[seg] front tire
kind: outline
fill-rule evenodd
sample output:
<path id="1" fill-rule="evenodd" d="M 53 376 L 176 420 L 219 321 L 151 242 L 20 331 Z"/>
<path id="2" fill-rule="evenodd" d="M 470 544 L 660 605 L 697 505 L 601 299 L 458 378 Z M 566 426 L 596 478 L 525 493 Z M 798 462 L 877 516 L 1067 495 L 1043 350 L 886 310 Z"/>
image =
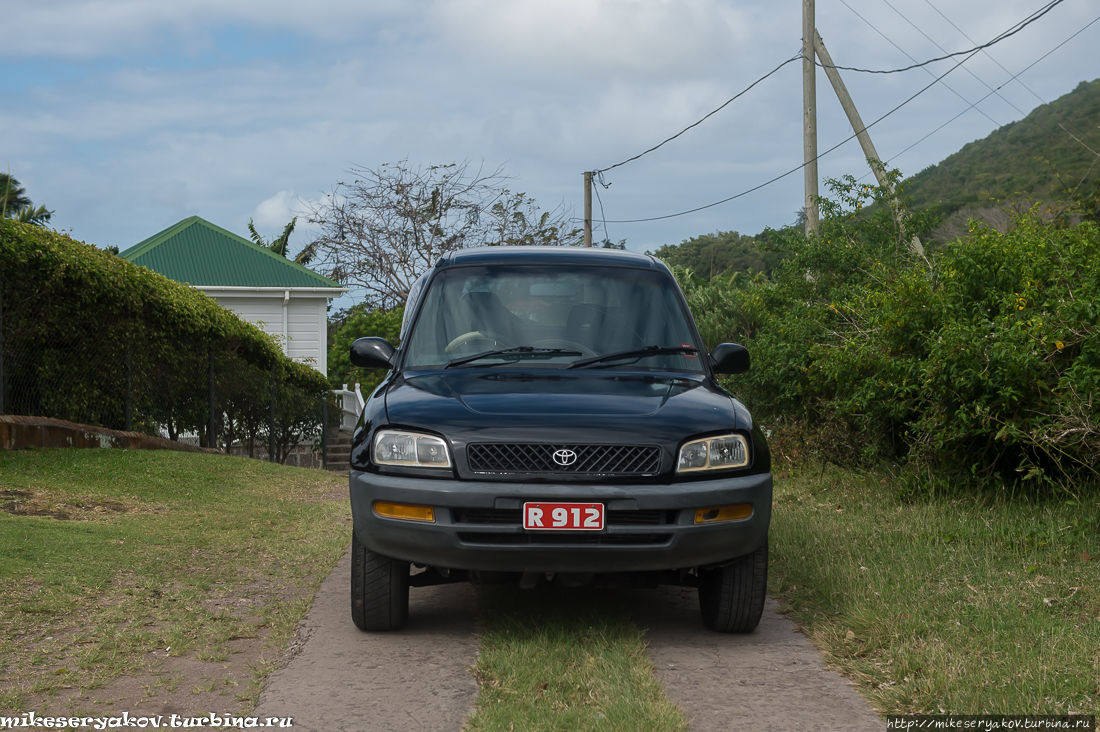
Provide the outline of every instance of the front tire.
<path id="1" fill-rule="evenodd" d="M 351 571 L 351 613 L 354 624 L 362 631 L 387 631 L 400 629 L 405 625 L 408 615 L 410 565 L 378 555 L 365 547 L 353 531 Z"/>
<path id="2" fill-rule="evenodd" d="M 766 537 L 764 543 L 753 552 L 734 561 L 730 564 L 700 573 L 699 600 L 703 622 L 713 631 L 726 633 L 750 633 L 756 628 L 762 615 L 766 594 L 768 563 L 768 546 Z"/>

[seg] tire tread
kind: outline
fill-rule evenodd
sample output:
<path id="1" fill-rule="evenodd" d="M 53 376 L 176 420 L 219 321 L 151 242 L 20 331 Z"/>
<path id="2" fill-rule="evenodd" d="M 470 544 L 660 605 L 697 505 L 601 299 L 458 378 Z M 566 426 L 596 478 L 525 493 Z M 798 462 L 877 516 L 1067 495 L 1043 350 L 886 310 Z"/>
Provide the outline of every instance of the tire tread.
<path id="1" fill-rule="evenodd" d="M 351 580 L 351 613 L 354 624 L 362 631 L 386 631 L 399 629 L 406 624 L 408 613 L 409 565 L 377 554 L 366 548 L 353 532 Z"/>
<path id="2" fill-rule="evenodd" d="M 766 538 L 764 543 L 753 552 L 738 559 L 728 565 L 711 570 L 700 576 L 699 600 L 702 619 L 706 625 L 717 632 L 736 633 L 750 633 L 759 625 L 766 596 L 768 561 L 768 546 Z"/>

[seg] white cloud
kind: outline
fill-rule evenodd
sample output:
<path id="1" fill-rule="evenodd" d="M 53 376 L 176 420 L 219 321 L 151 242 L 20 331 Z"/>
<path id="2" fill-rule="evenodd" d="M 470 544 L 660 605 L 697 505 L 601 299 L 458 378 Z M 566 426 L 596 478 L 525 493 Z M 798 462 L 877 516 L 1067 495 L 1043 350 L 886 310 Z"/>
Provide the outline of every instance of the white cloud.
<path id="1" fill-rule="evenodd" d="M 388 38 L 401 38 L 405 19 L 416 18 L 421 11 L 412 3 L 396 3 L 383 0 L 318 0 L 306 6 L 295 0 L 90 0 L 36 0 L 32 2 L 9 3 L 4 7 L 5 30 L 4 44 L 0 45 L 0 57 L 34 56 L 60 58 L 116 57 L 138 49 L 161 54 L 171 51 L 183 51 L 186 56 L 214 49 L 213 31 L 230 26 L 265 31 L 286 31 L 314 38 L 344 41 L 376 36 L 383 25 L 389 25 Z"/>
<path id="2" fill-rule="evenodd" d="M 601 77 L 607 74 L 628 73 L 662 77 L 706 67 L 742 48 L 747 30 L 743 13 L 728 3 L 710 0 L 558 0 L 439 0 L 430 16 L 441 34 L 466 55 L 483 58 L 510 68 L 539 67 L 544 73 L 552 69 Z"/>
<path id="3" fill-rule="evenodd" d="M 513 189 L 525 191 L 547 208 L 581 201 L 581 171 L 618 162 L 655 144 L 703 115 L 798 50 L 799 4 L 746 0 L 440 0 L 406 3 L 323 0 L 306 7 L 288 0 L 38 0 L 5 7 L 5 27 L 16 28 L 0 47 L 0 127 L 8 133 L 11 168 L 36 200 L 56 210 L 54 221 L 95 243 L 129 245 L 195 213 L 244 236 L 251 215 L 265 236 L 277 235 L 293 215 L 331 190 L 353 164 L 372 168 L 386 162 L 506 164 Z M 608 219 L 639 218 L 694 208 L 755 185 L 801 163 L 801 90 L 798 64 L 792 64 L 714 117 L 657 152 L 612 172 L 613 187 L 601 192 Z M 627 237 L 631 248 L 655 247 L 719 228 L 751 233 L 788 222 L 801 203 L 800 173 L 733 203 L 680 219 L 637 225 L 609 225 L 611 238 Z M 818 26 L 839 64 L 880 68 L 905 64 L 906 58 L 842 5 L 818 3 Z M 991 52 L 1015 73 L 1096 16 L 1089 0 L 1068 0 L 1044 19 Z M 896 155 L 967 105 L 937 87 L 871 130 L 882 156 Z M 1100 74 L 1100 57 L 1088 50 L 1100 36 L 1099 23 L 1030 72 L 1024 80 L 1049 100 Z M 954 4 L 930 0 L 978 42 L 986 40 L 1034 10 L 1033 0 L 982 0 Z M 866 122 L 876 119 L 929 81 L 926 73 L 844 76 Z M 906 173 L 913 173 L 991 131 L 992 124 L 972 110 L 897 161 Z M 940 52 L 878 0 L 847 1 L 918 59 Z M 893 4 L 950 51 L 969 44 L 924 2 Z M 818 74 L 820 149 L 851 133 L 823 74 Z M 821 161 L 822 176 L 864 172 L 858 146 L 852 143 Z M 959 70 L 949 80 L 971 100 L 987 91 Z M 979 57 L 972 62 L 979 75 L 996 86 L 1007 74 Z M 1010 84 L 1001 91 L 1024 111 L 1038 103 L 1025 90 Z M 1001 124 L 1020 115 L 993 98 L 982 106 Z M 165 53 L 201 55 L 201 63 L 164 63 Z M 302 218 L 291 249 L 310 237 Z M 252 55 L 237 42 L 271 46 Z"/>
<path id="4" fill-rule="evenodd" d="M 258 204 L 254 210 L 251 217 L 254 221 L 256 228 L 261 232 L 268 229 L 279 229 L 287 224 L 294 216 L 298 215 L 301 207 L 293 189 L 279 191 L 274 195 Z"/>

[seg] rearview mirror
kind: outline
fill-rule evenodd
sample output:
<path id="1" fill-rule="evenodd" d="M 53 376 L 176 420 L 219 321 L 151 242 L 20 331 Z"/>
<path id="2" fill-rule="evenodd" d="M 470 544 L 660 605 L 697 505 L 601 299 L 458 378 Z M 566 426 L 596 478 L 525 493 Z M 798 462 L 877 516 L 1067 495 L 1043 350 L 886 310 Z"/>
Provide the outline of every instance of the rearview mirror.
<path id="1" fill-rule="evenodd" d="M 716 346 L 711 355 L 714 371 L 718 374 L 734 374 L 747 372 L 750 367 L 750 359 L 748 350 L 741 345 L 733 343 L 724 343 Z"/>
<path id="2" fill-rule="evenodd" d="M 364 337 L 354 341 L 350 348 L 350 359 L 352 364 L 358 367 L 371 369 L 378 368 L 390 369 L 393 367 L 392 360 L 395 353 L 395 348 L 384 339 L 379 337 Z"/>

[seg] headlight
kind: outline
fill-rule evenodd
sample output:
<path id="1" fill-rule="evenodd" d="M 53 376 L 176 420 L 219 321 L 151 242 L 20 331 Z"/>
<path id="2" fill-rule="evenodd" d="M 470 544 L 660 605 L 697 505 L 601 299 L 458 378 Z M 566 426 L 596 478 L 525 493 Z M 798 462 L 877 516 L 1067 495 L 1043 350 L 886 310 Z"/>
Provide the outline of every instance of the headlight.
<path id="1" fill-rule="evenodd" d="M 446 442 L 438 436 L 403 431 L 381 430 L 376 434 L 373 454 L 374 462 L 379 465 L 436 468 L 451 468 Z"/>
<path id="2" fill-rule="evenodd" d="M 678 473 L 707 470 L 729 469 L 748 465 L 749 459 L 747 442 L 743 436 L 735 434 L 728 434 L 691 441 L 683 445 L 680 450 L 677 468 Z"/>

